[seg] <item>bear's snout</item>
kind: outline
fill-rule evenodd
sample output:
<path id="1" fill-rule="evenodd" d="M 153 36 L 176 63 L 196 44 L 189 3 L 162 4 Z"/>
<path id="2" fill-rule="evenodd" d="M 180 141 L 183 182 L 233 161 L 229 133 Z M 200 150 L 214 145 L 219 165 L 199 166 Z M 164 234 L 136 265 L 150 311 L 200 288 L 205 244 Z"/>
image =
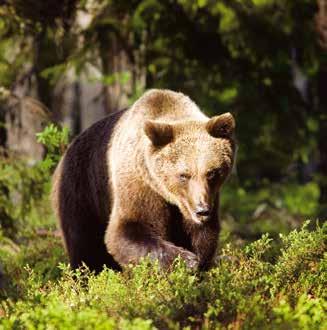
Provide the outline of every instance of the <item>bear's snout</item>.
<path id="1" fill-rule="evenodd" d="M 211 216 L 212 210 L 209 204 L 205 204 L 202 203 L 198 204 L 194 212 L 197 219 L 200 223 L 204 223 L 209 220 L 210 216 Z"/>
<path id="2" fill-rule="evenodd" d="M 211 212 L 211 208 L 207 205 L 199 204 L 201 205 L 198 205 L 195 211 L 195 212 L 197 216 L 205 217 L 209 216 Z"/>

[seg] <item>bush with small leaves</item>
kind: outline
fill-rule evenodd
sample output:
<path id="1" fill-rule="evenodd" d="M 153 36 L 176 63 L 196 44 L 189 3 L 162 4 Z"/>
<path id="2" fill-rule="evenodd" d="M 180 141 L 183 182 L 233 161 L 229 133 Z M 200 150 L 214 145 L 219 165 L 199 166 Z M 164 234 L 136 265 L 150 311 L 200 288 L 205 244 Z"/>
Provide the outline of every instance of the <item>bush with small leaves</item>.
<path id="1" fill-rule="evenodd" d="M 44 281 L 42 268 L 26 269 L 25 294 L 16 301 L 9 299 L 2 301 L 2 316 L 0 323 L 4 329 L 18 328 L 31 329 L 39 328 L 82 329 L 189 329 L 193 328 L 218 329 L 325 329 L 327 325 L 326 307 L 327 226 L 318 226 L 313 230 L 308 230 L 308 222 L 301 228 L 281 237 L 281 246 L 273 259 L 266 257 L 274 242 L 266 235 L 254 242 L 241 248 L 228 243 L 222 250 L 216 266 L 208 272 L 197 274 L 189 270 L 181 260 L 177 260 L 171 272 L 162 271 L 157 264 L 145 259 L 140 265 L 128 267 L 122 274 L 106 268 L 98 275 L 89 272 L 85 267 L 74 272 L 62 263 L 60 267 L 61 277 Z"/>

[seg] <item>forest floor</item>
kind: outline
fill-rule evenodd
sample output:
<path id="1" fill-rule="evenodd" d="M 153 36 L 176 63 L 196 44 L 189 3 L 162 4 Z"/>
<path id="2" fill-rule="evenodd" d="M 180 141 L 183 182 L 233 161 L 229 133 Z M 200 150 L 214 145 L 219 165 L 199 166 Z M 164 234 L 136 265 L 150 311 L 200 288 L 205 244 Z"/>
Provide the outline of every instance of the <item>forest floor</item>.
<path id="1" fill-rule="evenodd" d="M 220 237 L 219 257 L 211 271 L 199 274 L 191 273 L 179 259 L 171 272 L 160 271 L 157 265 L 146 260 L 137 267 L 132 267 L 120 274 L 107 268 L 97 276 L 84 269 L 74 273 L 69 269 L 65 252 L 47 198 L 43 196 L 28 209 L 22 219 L 16 219 L 15 227 L 4 226 L 0 234 L 0 261 L 1 265 L 0 290 L 0 329 L 225 329 L 327 329 L 327 227 L 316 221 L 304 221 L 316 209 L 317 189 L 313 183 L 303 186 L 288 185 L 263 188 L 252 192 L 231 183 L 222 195 L 222 231 Z"/>

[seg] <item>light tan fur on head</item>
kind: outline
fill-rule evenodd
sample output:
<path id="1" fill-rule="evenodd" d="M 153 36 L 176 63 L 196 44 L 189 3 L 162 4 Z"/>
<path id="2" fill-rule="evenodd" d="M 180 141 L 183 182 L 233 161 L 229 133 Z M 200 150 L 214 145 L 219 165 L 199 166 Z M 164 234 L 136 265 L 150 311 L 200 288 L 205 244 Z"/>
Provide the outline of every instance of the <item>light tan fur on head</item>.
<path id="1" fill-rule="evenodd" d="M 145 133 L 149 139 L 148 148 L 146 152 L 146 163 L 152 179 L 165 188 L 169 195 L 169 199 L 178 206 L 186 219 L 199 223 L 209 218 L 204 215 L 212 210 L 220 187 L 232 169 L 234 153 L 233 132 L 236 125 L 231 114 L 227 113 L 214 117 L 206 122 L 198 121 L 189 121 L 171 124 L 146 120 L 144 127 Z"/>
<path id="2" fill-rule="evenodd" d="M 168 90 L 164 90 L 152 89 L 145 93 L 133 106 L 134 110 L 144 118 L 171 122 L 185 120 L 206 120 L 207 117 L 203 114 L 195 103 L 187 96 L 181 93 L 175 92 Z"/>

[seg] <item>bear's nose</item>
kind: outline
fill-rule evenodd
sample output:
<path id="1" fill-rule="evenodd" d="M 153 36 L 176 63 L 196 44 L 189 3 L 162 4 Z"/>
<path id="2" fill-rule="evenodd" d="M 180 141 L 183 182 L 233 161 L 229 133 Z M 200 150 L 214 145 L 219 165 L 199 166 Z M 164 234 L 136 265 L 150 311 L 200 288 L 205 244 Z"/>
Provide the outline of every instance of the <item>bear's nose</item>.
<path id="1" fill-rule="evenodd" d="M 203 206 L 203 205 L 199 206 L 198 206 L 195 213 L 196 213 L 197 216 L 206 216 L 206 217 L 210 215 L 210 207 L 207 205 Z"/>

